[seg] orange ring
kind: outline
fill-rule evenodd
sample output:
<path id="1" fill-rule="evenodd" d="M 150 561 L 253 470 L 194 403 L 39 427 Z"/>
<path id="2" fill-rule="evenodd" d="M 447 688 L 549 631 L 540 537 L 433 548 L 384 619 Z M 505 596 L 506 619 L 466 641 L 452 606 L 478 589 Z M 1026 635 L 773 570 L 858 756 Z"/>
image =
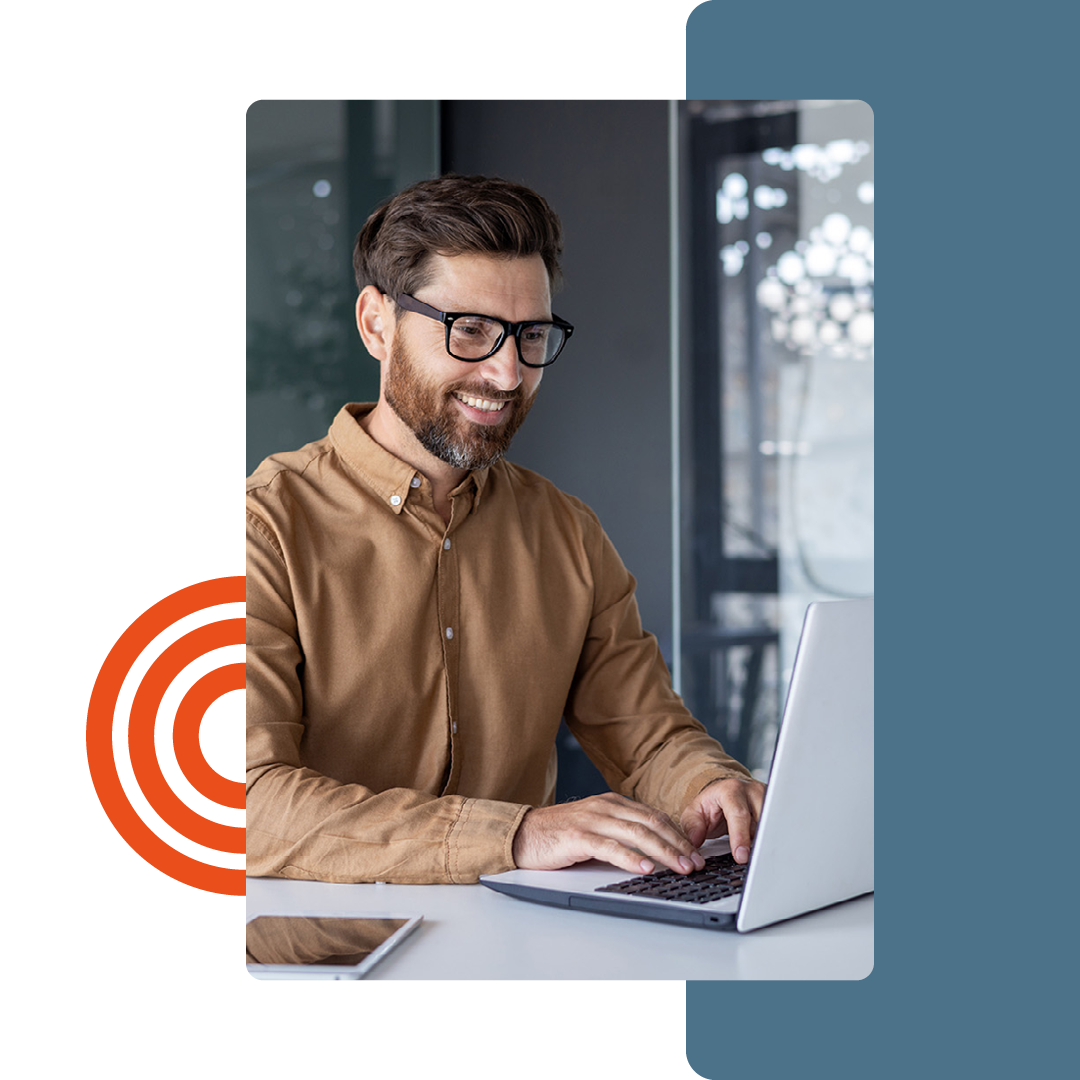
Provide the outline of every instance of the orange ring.
<path id="1" fill-rule="evenodd" d="M 205 797 L 220 805 L 240 809 L 245 809 L 245 783 L 229 780 L 222 776 L 207 763 L 199 741 L 200 727 L 209 706 L 220 697 L 229 692 L 245 689 L 246 665 L 234 664 L 212 670 L 197 681 L 187 692 L 177 709 L 173 725 L 173 742 L 177 763 L 188 782 Z"/>
<path id="2" fill-rule="evenodd" d="M 115 710 L 123 682 L 136 659 L 159 633 L 186 616 L 208 607 L 245 601 L 245 578 L 236 576 L 207 580 L 177 591 L 150 607 L 125 630 L 108 654 L 95 682 L 88 707 L 86 740 L 88 765 L 99 801 L 113 825 L 128 845 L 147 862 L 170 877 L 201 890 L 230 895 L 244 895 L 245 875 L 243 871 L 208 865 L 174 850 L 154 833 L 138 816 L 124 792 L 113 757 L 112 732 Z M 235 636 L 235 626 L 243 620 L 230 620 L 223 624 L 230 627 L 228 644 L 243 643 L 243 635 Z"/>
<path id="3" fill-rule="evenodd" d="M 245 853 L 245 830 L 211 821 L 190 809 L 170 788 L 157 761 L 154 735 L 155 723 L 163 696 L 177 676 L 192 662 L 205 654 L 244 639 L 244 619 L 233 619 L 203 625 L 183 636 L 163 650 L 151 665 L 137 688 L 132 704 L 128 729 L 128 741 L 131 765 L 140 788 L 152 808 L 165 823 L 182 835 L 208 849 L 232 853 Z"/>

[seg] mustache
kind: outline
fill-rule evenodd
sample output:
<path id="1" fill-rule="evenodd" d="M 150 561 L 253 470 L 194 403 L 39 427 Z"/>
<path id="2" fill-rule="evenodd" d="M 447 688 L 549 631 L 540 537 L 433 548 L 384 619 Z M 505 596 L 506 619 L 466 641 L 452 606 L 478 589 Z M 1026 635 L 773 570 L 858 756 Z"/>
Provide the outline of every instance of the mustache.
<path id="1" fill-rule="evenodd" d="M 515 402 L 523 399 L 524 395 L 521 385 L 510 391 L 502 390 L 489 383 L 484 382 L 478 383 L 467 383 L 463 382 L 450 387 L 446 393 L 451 395 L 459 393 L 474 397 L 481 397 L 489 400 Z"/>

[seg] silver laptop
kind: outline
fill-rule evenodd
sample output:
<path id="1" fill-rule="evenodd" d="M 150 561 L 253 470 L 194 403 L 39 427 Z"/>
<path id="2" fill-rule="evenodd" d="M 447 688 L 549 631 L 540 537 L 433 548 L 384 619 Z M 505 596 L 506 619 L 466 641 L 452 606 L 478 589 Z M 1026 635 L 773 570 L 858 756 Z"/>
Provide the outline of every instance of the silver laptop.
<path id="1" fill-rule="evenodd" d="M 808 606 L 796 656 L 762 814 L 748 867 L 734 865 L 726 838 L 706 842 L 701 851 L 708 861 L 705 870 L 681 876 L 661 868 L 654 874 L 630 878 L 625 870 L 595 860 L 557 871 L 518 870 L 480 877 L 483 885 L 513 897 L 574 909 L 724 930 L 748 931 L 874 891 L 873 599 L 817 602 Z"/>

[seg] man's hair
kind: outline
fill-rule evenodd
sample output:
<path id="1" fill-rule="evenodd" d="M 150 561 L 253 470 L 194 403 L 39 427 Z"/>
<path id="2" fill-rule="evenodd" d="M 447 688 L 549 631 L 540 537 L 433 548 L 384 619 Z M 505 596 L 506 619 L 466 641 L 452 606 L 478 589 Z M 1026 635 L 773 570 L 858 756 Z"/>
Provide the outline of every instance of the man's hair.
<path id="1" fill-rule="evenodd" d="M 352 260 L 359 290 L 371 284 L 392 298 L 403 293 L 411 294 L 424 285 L 430 276 L 430 255 L 485 254 L 503 258 L 541 255 L 554 292 L 562 279 L 558 260 L 562 250 L 561 224 L 545 199 L 528 187 L 495 177 L 447 175 L 412 185 L 384 202 L 368 219 L 357 237 Z"/>

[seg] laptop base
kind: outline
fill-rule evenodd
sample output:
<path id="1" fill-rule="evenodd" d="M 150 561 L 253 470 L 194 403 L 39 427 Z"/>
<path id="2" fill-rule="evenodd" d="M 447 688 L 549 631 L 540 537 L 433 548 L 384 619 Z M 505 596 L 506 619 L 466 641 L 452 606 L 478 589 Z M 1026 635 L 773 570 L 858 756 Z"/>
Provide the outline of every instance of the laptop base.
<path id="1" fill-rule="evenodd" d="M 736 931 L 736 913 L 689 909 L 646 902 L 628 903 L 624 900 L 544 889 L 500 881 L 494 878 L 484 879 L 482 884 L 494 890 L 516 898 L 546 905 L 621 917 L 666 922 L 674 924 L 724 931 Z"/>

